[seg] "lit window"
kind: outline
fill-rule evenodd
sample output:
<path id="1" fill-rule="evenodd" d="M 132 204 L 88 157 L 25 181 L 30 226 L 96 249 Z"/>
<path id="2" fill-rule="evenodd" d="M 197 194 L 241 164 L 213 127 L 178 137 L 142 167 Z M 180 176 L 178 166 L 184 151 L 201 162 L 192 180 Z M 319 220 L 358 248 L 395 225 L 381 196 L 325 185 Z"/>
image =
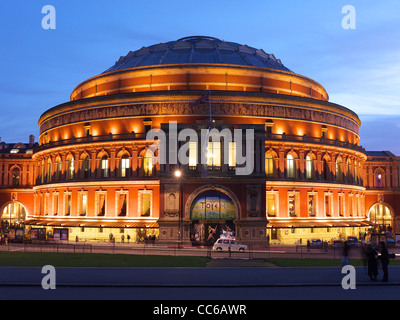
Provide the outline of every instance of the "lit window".
<path id="1" fill-rule="evenodd" d="M 151 151 L 147 151 L 143 160 L 143 164 L 144 176 L 152 176 L 153 172 L 153 155 Z"/>
<path id="2" fill-rule="evenodd" d="M 295 165 L 293 156 L 290 153 L 287 157 L 287 177 L 290 178 L 295 178 Z"/>
<path id="3" fill-rule="evenodd" d="M 108 176 L 108 160 L 107 156 L 103 156 L 102 160 L 101 161 L 101 177 L 103 178 L 107 178 Z"/>
<path id="4" fill-rule="evenodd" d="M 306 159 L 306 179 L 313 179 L 314 171 L 314 166 L 313 159 L 309 156 L 307 156 Z"/>
<path id="5" fill-rule="evenodd" d="M 267 216 L 276 216 L 275 201 L 275 194 L 273 193 L 268 193 L 267 196 Z"/>
<path id="6" fill-rule="evenodd" d="M 139 190 L 139 215 L 148 217 L 151 216 L 152 198 L 152 191 L 150 190 Z"/>
<path id="7" fill-rule="evenodd" d="M 288 208 L 289 216 L 291 217 L 295 217 L 296 215 L 296 198 L 295 193 L 289 193 L 288 196 Z"/>
<path id="8" fill-rule="evenodd" d="M 126 177 L 128 176 L 129 168 L 129 157 L 128 155 L 124 155 L 121 159 L 120 169 L 121 177 Z"/>
<path id="9" fill-rule="evenodd" d="M 207 157 L 207 166 L 212 169 L 213 168 L 220 168 L 221 164 L 221 143 L 219 142 L 209 142 L 208 144 Z"/>
<path id="10" fill-rule="evenodd" d="M 376 171 L 375 176 L 375 186 L 378 187 L 383 187 L 382 179 L 382 175 L 381 171 L 377 170 L 379 171 Z"/>
<path id="11" fill-rule="evenodd" d="M 271 153 L 268 153 L 265 158 L 265 172 L 267 177 L 272 178 L 274 174 L 274 170 L 273 157 Z"/>
<path id="12" fill-rule="evenodd" d="M 67 178 L 68 180 L 72 180 L 74 176 L 74 158 L 72 158 L 68 161 Z"/>
<path id="13" fill-rule="evenodd" d="M 229 167 L 236 167 L 236 142 L 229 142 Z"/>
<path id="14" fill-rule="evenodd" d="M 195 142 L 189 142 L 189 168 L 195 168 L 197 165 L 197 143 Z"/>

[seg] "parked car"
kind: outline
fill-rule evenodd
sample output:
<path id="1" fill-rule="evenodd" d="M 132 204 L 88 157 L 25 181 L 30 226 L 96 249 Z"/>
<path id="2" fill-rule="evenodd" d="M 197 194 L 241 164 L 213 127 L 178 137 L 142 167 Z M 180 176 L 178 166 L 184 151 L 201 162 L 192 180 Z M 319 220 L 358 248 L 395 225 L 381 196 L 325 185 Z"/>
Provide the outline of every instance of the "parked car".
<path id="1" fill-rule="evenodd" d="M 359 242 L 357 237 L 353 236 L 349 236 L 347 240 L 349 246 L 352 247 L 359 247 Z"/>
<path id="2" fill-rule="evenodd" d="M 339 239 L 332 239 L 331 243 L 331 247 L 334 248 L 341 248 L 345 245 L 344 244 L 343 240 Z"/>
<path id="3" fill-rule="evenodd" d="M 386 243 L 387 247 L 394 247 L 395 245 L 395 241 L 392 233 L 388 232 L 383 233 L 385 234 L 386 238 Z"/>
<path id="4" fill-rule="evenodd" d="M 322 239 L 312 239 L 311 244 L 311 248 L 322 248 L 323 244 L 321 240 Z"/>
<path id="5" fill-rule="evenodd" d="M 247 250 L 247 246 L 239 243 L 236 240 L 227 238 L 220 238 L 214 243 L 213 248 L 213 250 L 220 251 L 229 251 L 229 249 L 232 251 L 243 251 Z"/>

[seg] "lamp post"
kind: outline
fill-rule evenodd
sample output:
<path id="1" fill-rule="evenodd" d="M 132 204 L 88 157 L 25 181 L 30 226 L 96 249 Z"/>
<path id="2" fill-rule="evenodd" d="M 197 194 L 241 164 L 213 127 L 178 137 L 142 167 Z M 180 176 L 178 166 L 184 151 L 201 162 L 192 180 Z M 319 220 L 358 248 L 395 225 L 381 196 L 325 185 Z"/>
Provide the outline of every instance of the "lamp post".
<path id="1" fill-rule="evenodd" d="M 179 220 L 178 239 L 178 248 L 181 248 L 182 244 L 183 234 L 183 214 L 182 209 L 183 211 L 182 202 L 182 183 L 181 176 L 182 178 L 182 173 L 180 170 L 176 170 L 174 173 L 175 177 L 178 179 L 179 183 Z"/>

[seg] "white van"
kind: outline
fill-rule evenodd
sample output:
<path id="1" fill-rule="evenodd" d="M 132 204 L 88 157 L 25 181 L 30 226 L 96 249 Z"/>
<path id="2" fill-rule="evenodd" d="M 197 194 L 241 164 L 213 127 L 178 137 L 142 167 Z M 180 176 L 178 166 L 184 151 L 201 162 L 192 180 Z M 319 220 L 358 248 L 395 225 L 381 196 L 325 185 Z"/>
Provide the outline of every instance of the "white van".
<path id="1" fill-rule="evenodd" d="M 213 248 L 213 250 L 220 251 L 229 251 L 229 247 L 231 251 L 243 251 L 247 250 L 247 246 L 242 244 L 239 244 L 236 240 L 227 238 L 220 238 L 214 243 Z"/>

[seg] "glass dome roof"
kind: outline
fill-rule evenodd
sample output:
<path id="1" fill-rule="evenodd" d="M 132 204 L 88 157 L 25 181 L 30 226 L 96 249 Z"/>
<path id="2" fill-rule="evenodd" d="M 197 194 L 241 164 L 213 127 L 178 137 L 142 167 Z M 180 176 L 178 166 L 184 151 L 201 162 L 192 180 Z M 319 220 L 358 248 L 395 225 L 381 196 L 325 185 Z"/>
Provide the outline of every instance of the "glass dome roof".
<path id="1" fill-rule="evenodd" d="M 190 36 L 173 41 L 157 44 L 147 47 L 143 47 L 136 51 L 130 51 L 127 55 L 122 57 L 111 67 L 102 73 L 104 73 L 138 67 L 159 65 L 200 63 L 209 64 L 225 64 L 267 68 L 290 72 L 293 72 L 283 65 L 280 59 L 278 59 L 272 54 L 268 54 L 262 50 L 232 42 L 223 41 L 217 38 L 202 36 Z"/>

